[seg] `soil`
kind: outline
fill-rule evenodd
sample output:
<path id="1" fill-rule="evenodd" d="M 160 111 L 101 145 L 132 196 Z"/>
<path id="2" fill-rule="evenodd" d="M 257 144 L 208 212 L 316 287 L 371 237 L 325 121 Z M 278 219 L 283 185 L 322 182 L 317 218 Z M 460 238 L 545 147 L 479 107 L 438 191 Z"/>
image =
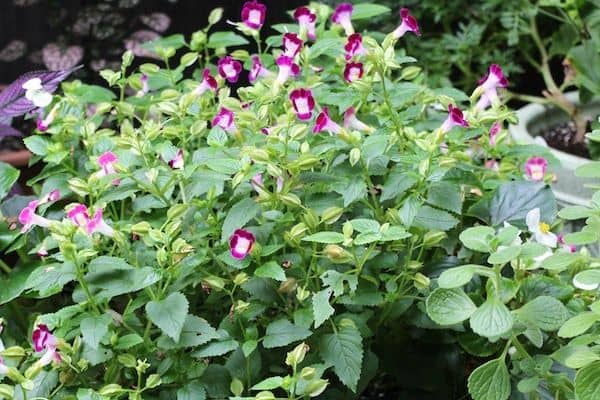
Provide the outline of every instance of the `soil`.
<path id="1" fill-rule="evenodd" d="M 578 156 L 590 159 L 590 154 L 587 142 L 579 143 L 572 143 L 576 133 L 575 125 L 573 121 L 569 121 L 556 126 L 548 130 L 542 132 L 541 135 L 549 146 L 555 149 Z M 590 131 L 590 125 L 586 131 Z"/>

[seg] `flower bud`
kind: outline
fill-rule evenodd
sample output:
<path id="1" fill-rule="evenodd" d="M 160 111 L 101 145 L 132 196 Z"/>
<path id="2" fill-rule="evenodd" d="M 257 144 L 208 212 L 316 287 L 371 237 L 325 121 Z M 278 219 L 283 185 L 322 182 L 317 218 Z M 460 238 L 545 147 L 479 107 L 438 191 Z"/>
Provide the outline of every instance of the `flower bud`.
<path id="1" fill-rule="evenodd" d="M 413 279 L 414 283 L 414 285 L 417 289 L 422 290 L 429 288 L 430 284 L 430 279 L 426 276 L 422 274 L 419 272 L 417 272 L 414 277 Z"/>
<path id="2" fill-rule="evenodd" d="M 246 282 L 249 278 L 247 274 L 243 272 L 240 273 L 239 273 L 234 277 L 233 281 L 235 285 L 240 286 Z"/>
<path id="3" fill-rule="evenodd" d="M 361 155 L 360 149 L 359 149 L 355 147 L 350 151 L 349 158 L 350 165 L 353 166 L 360 161 Z"/>
<path id="4" fill-rule="evenodd" d="M 123 354 L 122 354 L 117 357 L 118 361 L 123 365 L 128 368 L 135 368 L 137 364 L 137 360 L 136 359 L 133 355 L 127 353 Z"/>
<path id="5" fill-rule="evenodd" d="M 279 197 L 280 199 L 285 205 L 293 207 L 302 205 L 302 203 L 299 197 L 292 193 L 287 193 L 289 194 L 281 195 Z"/>
<path id="6" fill-rule="evenodd" d="M 430 231 L 426 233 L 425 234 L 423 238 L 423 245 L 427 247 L 431 247 L 435 246 L 441 242 L 441 241 L 447 237 L 446 233 L 441 231 Z"/>
<path id="7" fill-rule="evenodd" d="M 235 305 L 234 308 L 234 312 L 237 313 L 243 313 L 250 305 L 250 303 L 240 300 L 238 300 Z"/>
<path id="8" fill-rule="evenodd" d="M 152 374 L 148 376 L 146 380 L 146 388 L 149 389 L 155 388 L 161 384 L 161 379 L 160 375 L 156 374 Z"/>
<path id="9" fill-rule="evenodd" d="M 22 347 L 18 346 L 12 346 L 7 348 L 0 352 L 0 354 L 4 357 L 15 358 L 20 357 L 24 357 L 26 353 L 25 354 L 25 350 Z"/>
<path id="10" fill-rule="evenodd" d="M 305 390 L 305 393 L 308 393 L 310 397 L 316 397 L 322 394 L 327 387 L 329 382 L 328 380 L 323 379 L 319 379 L 314 381 L 313 381 L 308 384 Z"/>
<path id="11" fill-rule="evenodd" d="M 158 249 L 156 253 L 156 259 L 158 263 L 161 267 L 163 267 L 167 266 L 168 262 L 168 255 L 167 250 L 163 247 L 159 249 Z"/>
<path id="12" fill-rule="evenodd" d="M 343 230 L 342 228 L 343 233 L 346 238 L 351 238 L 351 237 L 353 234 L 354 230 L 351 222 L 350 221 L 346 221 L 343 225 Z"/>
<path id="13" fill-rule="evenodd" d="M 337 245 L 333 244 L 329 244 L 324 248 L 323 252 L 327 257 L 331 261 L 335 263 L 345 263 L 350 262 L 353 258 L 351 254 L 343 248 Z"/>
<path id="14" fill-rule="evenodd" d="M 297 289 L 296 296 L 297 300 L 301 302 L 305 300 L 310 296 L 311 292 L 304 288 L 300 287 Z"/>
<path id="15" fill-rule="evenodd" d="M 175 219 L 181 216 L 186 212 L 188 208 L 188 204 L 176 204 L 171 207 L 167 212 L 167 217 L 170 221 L 171 220 Z"/>
<path id="16" fill-rule="evenodd" d="M 420 73 L 421 72 L 421 68 L 416 66 L 408 66 L 403 69 L 401 73 L 400 78 L 402 80 L 412 80 L 416 78 Z"/>
<path id="17" fill-rule="evenodd" d="M 303 222 L 308 226 L 311 230 L 316 228 L 318 226 L 319 222 L 318 218 L 316 214 L 313 210 L 310 209 L 306 211 L 302 217 Z"/>
<path id="18" fill-rule="evenodd" d="M 0 398 L 12 399 L 14 394 L 14 388 L 6 384 L 0 384 Z"/>
<path id="19" fill-rule="evenodd" d="M 151 226 L 148 222 L 144 221 L 138 223 L 131 226 L 131 232 L 134 234 L 140 235 L 141 236 L 146 234 L 150 231 L 151 227 Z"/>
<path id="20" fill-rule="evenodd" d="M 197 31 L 192 34 L 190 48 L 197 51 L 198 50 L 202 49 L 203 45 L 207 42 L 207 36 L 205 32 L 201 31 Z"/>
<path id="21" fill-rule="evenodd" d="M 306 367 L 302 369 L 300 373 L 300 377 L 305 380 L 311 380 L 315 377 L 316 371 L 316 369 L 312 367 Z"/>
<path id="22" fill-rule="evenodd" d="M 309 346 L 303 342 L 295 347 L 292 351 L 287 353 L 285 363 L 289 366 L 294 368 L 304 360 L 305 356 L 309 349 Z"/>
<path id="23" fill-rule="evenodd" d="M 202 278 L 202 283 L 213 289 L 217 290 L 218 291 L 222 290 L 225 286 L 225 282 L 222 278 L 215 276 L 210 276 L 203 279 Z"/>
<path id="24" fill-rule="evenodd" d="M 124 391 L 121 385 L 117 384 L 108 384 L 100 389 L 98 392 L 101 396 L 108 396 L 117 395 L 124 392 Z"/>
<path id="25" fill-rule="evenodd" d="M 408 269 L 415 270 L 417 270 L 423 267 L 423 263 L 417 260 L 412 260 L 407 264 Z"/>
<path id="26" fill-rule="evenodd" d="M 304 154 L 309 152 L 310 150 L 310 144 L 307 142 L 303 142 L 300 147 L 300 153 Z"/>
<path id="27" fill-rule="evenodd" d="M 276 398 L 272 392 L 270 391 L 261 391 L 255 396 L 255 400 L 276 400 Z"/>
<path id="28" fill-rule="evenodd" d="M 281 293 L 289 294 L 295 291 L 297 287 L 297 282 L 295 278 L 286 278 L 286 281 L 282 282 L 278 290 Z"/>

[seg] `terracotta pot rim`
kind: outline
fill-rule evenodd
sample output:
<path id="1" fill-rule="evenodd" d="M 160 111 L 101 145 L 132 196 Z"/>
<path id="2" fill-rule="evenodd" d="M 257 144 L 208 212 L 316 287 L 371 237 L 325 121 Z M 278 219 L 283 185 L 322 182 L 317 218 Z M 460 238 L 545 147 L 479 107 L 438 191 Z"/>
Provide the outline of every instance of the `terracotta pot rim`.
<path id="1" fill-rule="evenodd" d="M 28 150 L 24 149 L 23 150 L 7 151 L 0 151 L 0 161 L 4 162 L 16 167 L 20 167 L 27 166 L 33 154 Z"/>

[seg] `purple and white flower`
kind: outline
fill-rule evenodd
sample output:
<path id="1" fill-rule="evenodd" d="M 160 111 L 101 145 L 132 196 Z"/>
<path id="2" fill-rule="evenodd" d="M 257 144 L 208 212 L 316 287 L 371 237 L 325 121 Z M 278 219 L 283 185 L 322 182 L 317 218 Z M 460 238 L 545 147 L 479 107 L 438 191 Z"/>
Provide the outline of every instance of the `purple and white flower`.
<path id="1" fill-rule="evenodd" d="M 184 163 L 183 150 L 179 149 L 176 154 L 172 159 L 168 161 L 168 165 L 173 169 L 183 169 L 184 167 Z"/>
<path id="2" fill-rule="evenodd" d="M 286 55 L 282 55 L 277 58 L 276 62 L 279 68 L 278 77 L 277 75 L 276 81 L 278 85 L 282 85 L 288 80 L 290 76 L 297 76 L 300 72 L 299 66 L 295 63 L 293 58 Z"/>
<path id="3" fill-rule="evenodd" d="M 354 33 L 354 29 L 351 20 L 353 9 L 352 4 L 348 3 L 340 3 L 336 8 L 333 14 L 331 19 L 334 24 L 337 24 L 342 26 L 345 32 L 346 36 L 348 36 Z"/>
<path id="4" fill-rule="evenodd" d="M 299 88 L 294 90 L 290 93 L 290 100 L 299 120 L 309 120 L 312 116 L 312 112 L 315 106 L 314 98 L 310 89 Z"/>
<path id="5" fill-rule="evenodd" d="M 311 11 L 308 7 L 303 6 L 296 9 L 294 13 L 294 16 L 300 27 L 301 36 L 305 32 L 308 39 L 312 41 L 316 40 L 316 19 L 317 17 L 315 13 Z"/>
<path id="6" fill-rule="evenodd" d="M 264 25 L 267 8 L 264 4 L 261 3 L 256 0 L 246 1 L 242 8 L 241 14 L 241 18 L 244 24 L 250 28 L 255 29 L 260 29 Z"/>
<path id="7" fill-rule="evenodd" d="M 364 73 L 364 67 L 362 63 L 358 62 L 350 62 L 345 65 L 345 67 L 343 75 L 346 82 L 351 83 L 357 80 L 361 79 Z"/>
<path id="8" fill-rule="evenodd" d="M 543 180 L 547 170 L 548 164 L 546 159 L 542 157 L 531 157 L 526 161 L 525 168 L 526 175 L 530 180 L 537 181 L 541 181 Z"/>
<path id="9" fill-rule="evenodd" d="M 211 91 L 216 92 L 217 88 L 218 88 L 218 84 L 215 78 L 211 75 L 210 71 L 207 67 L 203 72 L 203 79 L 199 85 L 198 85 L 194 91 L 194 94 L 198 95 L 202 95 L 205 91 Z"/>
<path id="10" fill-rule="evenodd" d="M 356 116 L 356 111 L 353 107 L 349 107 L 344 113 L 344 127 L 360 131 L 369 132 L 369 133 L 374 131 L 374 129 L 358 119 Z"/>
<path id="11" fill-rule="evenodd" d="M 449 132 L 453 127 L 458 126 L 465 127 L 469 127 L 469 123 L 465 120 L 462 112 L 459 108 L 454 106 L 451 103 L 448 107 L 448 115 L 446 119 L 442 125 L 440 129 L 445 133 Z"/>
<path id="12" fill-rule="evenodd" d="M 238 61 L 234 59 L 230 56 L 225 56 L 218 61 L 218 69 L 219 75 L 231 83 L 234 83 L 238 81 L 240 74 L 242 70 L 242 64 Z"/>
<path id="13" fill-rule="evenodd" d="M 421 34 L 418 23 L 415 18 L 411 15 L 409 10 L 406 8 L 401 8 L 400 10 L 401 24 L 394 30 L 392 34 L 395 39 L 401 38 L 407 32 L 413 32 L 416 36 L 420 36 Z"/>
<path id="14" fill-rule="evenodd" d="M 303 46 L 303 41 L 296 33 L 288 32 L 283 35 L 283 39 L 284 55 L 294 59 L 298 55 L 301 50 Z"/>
<path id="15" fill-rule="evenodd" d="M 113 228 L 106 223 L 103 218 L 103 208 L 97 208 L 93 216 L 88 220 L 86 227 L 86 231 L 88 235 L 92 235 L 92 234 L 97 232 L 109 237 L 114 237 L 114 232 Z"/>
<path id="16" fill-rule="evenodd" d="M 32 339 L 34 350 L 39 353 L 41 352 L 45 352 L 40 359 L 39 363 L 43 366 L 49 365 L 52 361 L 61 362 L 61 357 L 57 350 L 58 344 L 57 338 L 53 335 L 45 324 L 38 324 L 32 333 Z"/>
<path id="17" fill-rule="evenodd" d="M 243 260 L 251 251 L 255 242 L 255 238 L 253 234 L 247 230 L 241 229 L 236 229 L 232 235 L 229 240 L 230 252 L 233 258 L 240 260 Z"/>
<path id="18" fill-rule="evenodd" d="M 331 134 L 337 134 L 342 130 L 341 126 L 331 119 L 329 116 L 327 107 L 323 107 L 321 113 L 317 116 L 313 130 L 313 133 L 319 133 L 323 131 L 327 131 Z"/>
<path id="19" fill-rule="evenodd" d="M 212 121 L 212 127 L 218 126 L 224 130 L 229 133 L 233 133 L 237 130 L 234 121 L 234 113 L 230 110 L 222 106 L 219 111 Z"/>
<path id="20" fill-rule="evenodd" d="M 251 70 L 249 72 L 248 77 L 250 82 L 253 83 L 259 78 L 266 77 L 272 75 L 271 71 L 264 67 L 258 55 L 252 56 L 252 62 L 253 62 Z"/>
<path id="21" fill-rule="evenodd" d="M 27 206 L 22 209 L 18 216 L 18 220 L 23 226 L 21 230 L 22 234 L 26 232 L 34 226 L 38 226 L 46 228 L 50 226 L 51 221 L 41 216 L 36 213 L 37 207 L 41 204 L 39 200 L 34 200 L 29 202 Z"/>
<path id="22" fill-rule="evenodd" d="M 362 35 L 359 33 L 354 33 L 347 37 L 347 41 L 344 47 L 345 51 L 345 57 L 346 61 L 349 61 L 355 57 L 360 56 L 366 55 L 367 53 L 362 43 Z"/>

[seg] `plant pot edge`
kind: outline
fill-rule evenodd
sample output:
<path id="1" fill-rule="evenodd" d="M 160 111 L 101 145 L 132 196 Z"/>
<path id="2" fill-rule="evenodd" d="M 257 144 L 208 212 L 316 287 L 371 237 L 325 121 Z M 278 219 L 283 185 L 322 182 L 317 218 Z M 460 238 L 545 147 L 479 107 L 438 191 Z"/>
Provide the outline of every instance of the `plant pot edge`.
<path id="1" fill-rule="evenodd" d="M 19 168 L 26 167 L 33 154 L 28 150 L 24 149 L 25 150 L 8 151 L 4 151 L 0 152 L 0 162 L 4 162 L 14 167 Z"/>
<path id="2" fill-rule="evenodd" d="M 528 125 L 535 119 L 555 107 L 547 106 L 534 103 L 530 103 L 519 109 L 516 112 L 518 119 L 518 123 L 509 125 L 509 130 L 513 139 L 518 143 L 523 144 L 532 144 L 543 145 L 560 161 L 562 168 L 571 171 L 574 178 L 580 180 L 574 173 L 575 169 L 592 161 L 586 158 L 577 156 L 552 148 L 529 133 Z M 559 190 L 556 186 L 552 187 L 556 197 L 560 202 L 573 205 L 590 205 L 591 197 L 577 195 Z M 569 100 L 579 104 L 579 96 L 578 92 L 570 92 L 565 94 Z M 581 186 L 584 185 L 582 181 Z"/>

